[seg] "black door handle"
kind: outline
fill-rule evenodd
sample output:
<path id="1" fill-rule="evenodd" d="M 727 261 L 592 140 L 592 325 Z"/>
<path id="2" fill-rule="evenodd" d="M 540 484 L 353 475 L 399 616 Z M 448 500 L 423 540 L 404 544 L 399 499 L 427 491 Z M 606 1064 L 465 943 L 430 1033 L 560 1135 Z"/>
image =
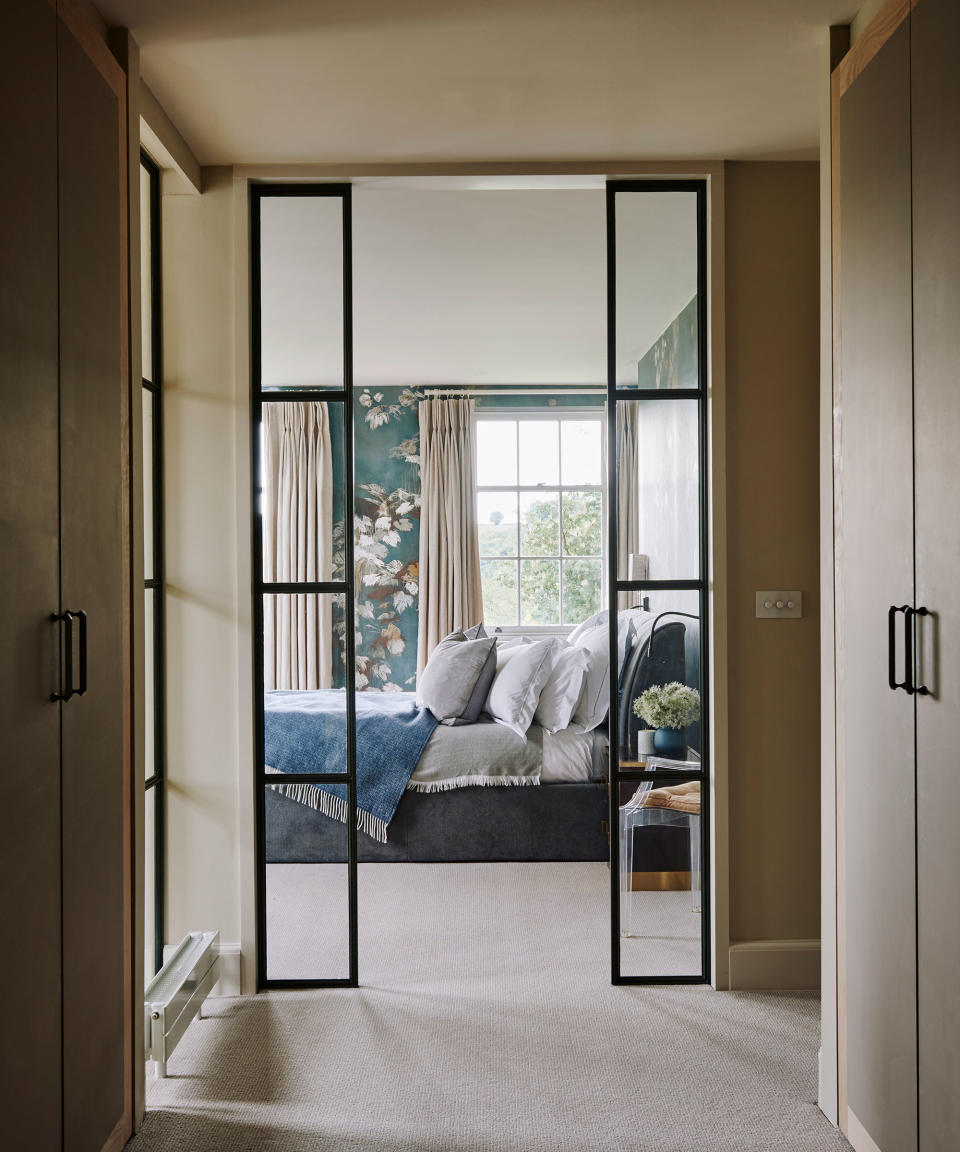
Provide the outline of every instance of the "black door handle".
<path id="1" fill-rule="evenodd" d="M 51 622 L 59 624 L 65 623 L 63 658 L 61 664 L 62 674 L 60 691 L 51 693 L 51 702 L 61 701 L 65 702 L 69 701 L 75 693 L 73 685 L 73 643 L 71 614 L 67 611 L 61 614 L 51 613 Z"/>
<path id="2" fill-rule="evenodd" d="M 913 694 L 912 675 L 912 645 L 911 622 L 913 610 L 908 604 L 899 606 L 891 606 L 888 610 L 888 683 L 891 690 L 902 688 L 909 694 Z M 905 670 L 905 678 L 903 682 L 898 682 L 896 678 L 896 615 L 900 612 L 904 612 Z"/>
<path id="3" fill-rule="evenodd" d="M 72 619 L 77 619 L 79 623 L 79 685 L 75 694 L 83 696 L 87 689 L 87 614 L 82 610 L 74 612 L 67 612 L 66 616 L 71 618 L 68 631 L 72 631 Z"/>
<path id="4" fill-rule="evenodd" d="M 916 695 L 927 695 L 931 694 L 929 688 L 924 684 L 918 683 L 915 688 Z M 932 614 L 924 607 L 916 608 L 915 616 L 920 617 L 925 617 Z M 918 664 L 919 662 L 919 644 L 918 647 Z"/>

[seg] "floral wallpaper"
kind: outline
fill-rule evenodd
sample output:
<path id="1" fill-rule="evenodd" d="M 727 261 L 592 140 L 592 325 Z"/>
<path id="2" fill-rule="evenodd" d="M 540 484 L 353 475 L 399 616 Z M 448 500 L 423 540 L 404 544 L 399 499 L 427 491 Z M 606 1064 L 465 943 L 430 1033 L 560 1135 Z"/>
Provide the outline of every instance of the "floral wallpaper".
<path id="1" fill-rule="evenodd" d="M 416 680 L 419 582 L 420 471 L 418 402 L 424 397 L 422 391 L 398 387 L 358 389 L 354 411 L 355 505 L 355 555 L 357 571 L 356 648 L 357 688 L 396 691 L 412 690 Z"/>
<path id="2" fill-rule="evenodd" d="M 699 385 L 698 368 L 698 332 L 697 299 L 695 295 L 654 343 L 638 364 L 638 387 L 653 389 L 695 388 Z"/>

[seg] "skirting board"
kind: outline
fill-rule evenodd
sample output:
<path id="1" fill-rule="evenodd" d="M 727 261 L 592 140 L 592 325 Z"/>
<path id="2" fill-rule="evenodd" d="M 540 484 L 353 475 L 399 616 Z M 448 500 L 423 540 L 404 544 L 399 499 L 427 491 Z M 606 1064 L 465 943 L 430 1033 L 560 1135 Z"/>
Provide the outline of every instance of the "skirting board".
<path id="1" fill-rule="evenodd" d="M 221 944 L 219 953 L 220 959 L 220 978 L 206 998 L 237 997 L 241 996 L 241 949 L 240 944 Z M 164 963 L 175 949 L 175 945 L 165 944 L 163 955 Z"/>
<path id="2" fill-rule="evenodd" d="M 820 988 L 820 940 L 789 939 L 785 940 L 741 941 L 732 943 L 729 948 L 729 990 L 812 990 Z"/>

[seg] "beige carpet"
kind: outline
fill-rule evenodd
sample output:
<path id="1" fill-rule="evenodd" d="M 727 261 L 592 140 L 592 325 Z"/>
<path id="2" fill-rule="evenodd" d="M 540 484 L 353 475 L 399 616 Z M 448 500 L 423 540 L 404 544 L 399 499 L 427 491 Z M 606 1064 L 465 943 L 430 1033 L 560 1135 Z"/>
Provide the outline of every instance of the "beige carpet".
<path id="1" fill-rule="evenodd" d="M 176 1149 L 287 1150 L 294 1152 L 577 1152 L 615 1148 L 659 1152 L 815 1152 L 849 1147 L 815 1107 L 818 1001 L 811 997 L 714 993 L 705 987 L 613 988 L 608 982 L 607 871 L 603 865 L 371 865 L 360 867 L 362 989 L 276 993 L 248 999 L 209 1002 L 209 1017 L 193 1022 L 169 1066 L 170 1078 L 148 1084 L 148 1120 L 131 1147 L 136 1152 Z M 277 962 L 294 963 L 296 940 L 317 939 L 315 914 L 324 907 L 304 869 L 288 886 L 299 892 L 298 915 L 273 922 Z"/>

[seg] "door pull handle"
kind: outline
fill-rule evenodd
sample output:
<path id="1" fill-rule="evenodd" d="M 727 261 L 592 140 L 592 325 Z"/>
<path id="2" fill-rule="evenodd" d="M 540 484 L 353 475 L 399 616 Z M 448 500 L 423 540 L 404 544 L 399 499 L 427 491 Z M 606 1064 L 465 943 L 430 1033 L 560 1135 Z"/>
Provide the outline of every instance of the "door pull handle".
<path id="1" fill-rule="evenodd" d="M 55 691 L 50 695 L 51 702 L 68 702 L 75 693 L 73 685 L 73 646 L 72 623 L 69 612 L 59 613 L 53 612 L 50 617 L 51 623 L 66 624 L 66 629 L 62 631 L 64 645 L 62 659 L 60 663 L 60 676 L 61 686 L 60 691 Z"/>
<path id="2" fill-rule="evenodd" d="M 904 614 L 905 679 L 902 686 L 908 695 L 913 695 L 915 691 L 913 680 L 913 627 L 914 609 L 908 605 L 903 608 Z"/>
<path id="3" fill-rule="evenodd" d="M 916 694 L 921 695 L 932 695 L 930 690 L 924 683 L 917 683 L 915 690 Z M 926 607 L 918 607 L 915 612 L 915 617 L 926 617 L 932 615 Z M 920 645 L 916 644 L 918 664 L 920 659 Z M 918 666 L 918 680 L 920 680 L 920 670 Z"/>

